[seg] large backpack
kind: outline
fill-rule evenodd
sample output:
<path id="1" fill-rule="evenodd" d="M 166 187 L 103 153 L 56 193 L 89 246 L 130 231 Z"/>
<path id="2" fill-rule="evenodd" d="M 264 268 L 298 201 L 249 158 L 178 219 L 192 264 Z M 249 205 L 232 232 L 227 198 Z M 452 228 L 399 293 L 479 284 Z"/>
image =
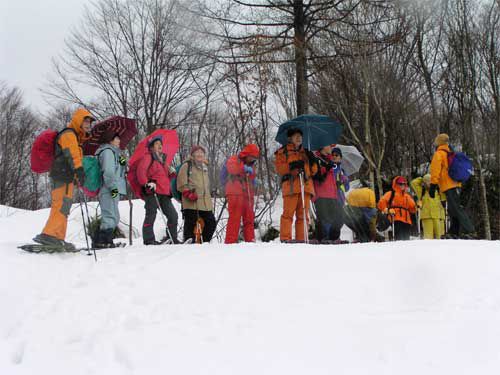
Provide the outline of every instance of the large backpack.
<path id="1" fill-rule="evenodd" d="M 100 165 L 99 156 L 105 150 L 101 150 L 93 156 L 85 156 L 83 159 L 83 165 L 85 176 L 85 182 L 84 180 L 83 190 L 87 196 L 92 197 L 97 196 L 103 184 L 103 173 Z M 114 150 L 107 148 L 111 151 L 116 155 Z"/>
<path id="2" fill-rule="evenodd" d="M 452 180 L 459 182 L 465 182 L 473 175 L 474 171 L 473 165 L 471 159 L 465 154 L 461 152 L 448 152 L 444 149 L 443 151 L 447 152 L 448 164 L 448 174 Z"/>
<path id="3" fill-rule="evenodd" d="M 179 164 L 175 169 L 176 173 L 174 177 L 170 179 L 170 181 L 171 193 L 175 200 L 177 200 L 180 204 L 182 201 L 182 192 L 178 190 L 177 185 L 177 177 L 181 168 L 183 164 L 187 163 L 187 169 L 188 167 L 187 174 L 188 178 L 189 178 L 191 174 L 192 163 L 189 159 L 183 163 Z"/>
<path id="4" fill-rule="evenodd" d="M 30 159 L 31 169 L 34 172 L 39 174 L 49 172 L 52 166 L 56 156 L 56 142 L 59 136 L 65 131 L 73 131 L 76 137 L 75 129 L 65 128 L 59 132 L 51 129 L 44 130 L 36 137 L 32 146 Z"/>
<path id="5" fill-rule="evenodd" d="M 127 175 L 127 179 L 131 188 L 137 198 L 143 199 L 143 190 L 141 185 L 138 180 L 137 175 L 137 168 L 140 162 L 146 153 L 144 153 L 141 157 L 131 158 L 130 160 L 129 169 Z M 147 169 L 149 169 L 155 160 L 151 157 L 151 161 Z"/>

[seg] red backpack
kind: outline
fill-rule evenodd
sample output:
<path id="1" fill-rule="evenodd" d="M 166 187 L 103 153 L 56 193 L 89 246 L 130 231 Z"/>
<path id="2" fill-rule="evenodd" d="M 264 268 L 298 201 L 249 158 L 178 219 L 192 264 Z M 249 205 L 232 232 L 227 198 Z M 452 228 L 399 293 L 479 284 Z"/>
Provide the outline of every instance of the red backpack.
<path id="1" fill-rule="evenodd" d="M 137 198 L 143 199 L 143 193 L 142 186 L 139 182 L 137 176 L 137 168 L 142 158 L 147 153 L 147 149 L 145 148 L 141 150 L 138 147 L 132 156 L 129 161 L 129 169 L 127 173 L 127 179 L 132 190 Z M 153 163 L 154 159 L 152 157 L 148 169 L 149 169 Z"/>
<path id="2" fill-rule="evenodd" d="M 65 128 L 59 132 L 51 129 L 45 130 L 36 137 L 31 150 L 31 170 L 36 173 L 45 173 L 50 171 L 56 155 L 56 141 L 60 134 L 67 130 L 75 131 L 69 128 Z"/>

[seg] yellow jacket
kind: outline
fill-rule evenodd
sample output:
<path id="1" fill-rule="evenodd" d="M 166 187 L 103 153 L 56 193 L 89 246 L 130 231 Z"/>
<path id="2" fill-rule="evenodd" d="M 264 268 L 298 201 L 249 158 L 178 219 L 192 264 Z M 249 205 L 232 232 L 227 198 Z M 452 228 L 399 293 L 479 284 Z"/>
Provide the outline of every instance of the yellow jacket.
<path id="1" fill-rule="evenodd" d="M 422 202 L 421 212 L 420 219 L 438 219 L 445 220 L 445 212 L 443 207 L 440 201 L 445 200 L 444 194 L 437 193 L 434 198 L 431 198 L 427 188 L 425 188 L 422 177 L 419 177 L 411 181 L 410 186 L 417 196 L 418 200 Z"/>
<path id="2" fill-rule="evenodd" d="M 353 207 L 368 208 L 376 208 L 376 199 L 374 191 L 367 187 L 365 188 L 360 188 L 352 190 L 347 196 L 346 200 L 349 205 Z"/>
<path id="3" fill-rule="evenodd" d="M 448 173 L 448 152 L 452 152 L 451 151 L 448 144 L 444 144 L 439 146 L 433 156 L 430 168 L 431 180 L 431 184 L 435 184 L 439 185 L 440 192 L 443 193 L 453 188 L 460 187 L 461 184 L 451 179 Z"/>

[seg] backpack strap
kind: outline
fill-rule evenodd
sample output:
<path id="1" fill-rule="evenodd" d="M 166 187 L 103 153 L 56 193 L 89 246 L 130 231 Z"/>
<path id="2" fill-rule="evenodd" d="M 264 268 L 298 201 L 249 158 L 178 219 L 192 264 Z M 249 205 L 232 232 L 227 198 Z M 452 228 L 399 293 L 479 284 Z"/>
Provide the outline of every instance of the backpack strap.
<path id="1" fill-rule="evenodd" d="M 62 134 L 67 131 L 72 131 L 77 139 L 77 143 L 78 141 L 78 136 L 76 130 L 72 128 L 66 127 L 57 133 L 55 140 L 55 146 L 54 144 L 55 150 L 55 156 L 58 157 L 62 152 L 62 150 L 58 142 L 59 139 Z"/>

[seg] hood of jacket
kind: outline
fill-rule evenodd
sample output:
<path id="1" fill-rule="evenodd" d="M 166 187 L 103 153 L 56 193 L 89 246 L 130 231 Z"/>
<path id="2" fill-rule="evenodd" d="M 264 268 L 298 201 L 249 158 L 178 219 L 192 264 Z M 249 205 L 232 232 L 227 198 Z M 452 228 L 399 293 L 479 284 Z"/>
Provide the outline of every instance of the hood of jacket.
<path id="1" fill-rule="evenodd" d="M 91 137 L 90 135 L 83 131 L 82 126 L 85 117 L 89 117 L 94 120 L 94 118 L 89 111 L 83 108 L 78 108 L 74 113 L 68 127 L 74 129 L 76 132 L 80 143 L 84 142 Z"/>

